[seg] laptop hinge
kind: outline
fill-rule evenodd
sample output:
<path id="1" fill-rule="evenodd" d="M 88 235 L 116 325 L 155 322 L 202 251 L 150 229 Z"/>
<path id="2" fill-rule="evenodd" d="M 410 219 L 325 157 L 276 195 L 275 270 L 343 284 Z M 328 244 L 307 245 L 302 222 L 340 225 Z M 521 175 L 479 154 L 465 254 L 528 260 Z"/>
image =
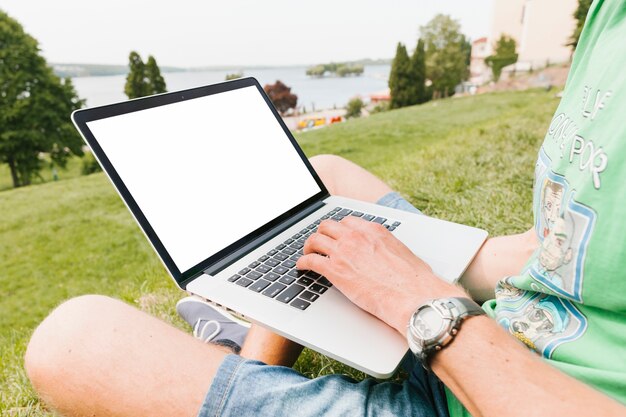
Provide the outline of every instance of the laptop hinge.
<path id="1" fill-rule="evenodd" d="M 318 201 L 304 209 L 297 214 L 275 227 L 263 235 L 251 241 L 236 251 L 214 263 L 213 265 L 203 271 L 205 273 L 209 275 L 214 275 L 218 273 L 253 250 L 257 248 L 312 213 L 325 205 L 323 201 Z"/>

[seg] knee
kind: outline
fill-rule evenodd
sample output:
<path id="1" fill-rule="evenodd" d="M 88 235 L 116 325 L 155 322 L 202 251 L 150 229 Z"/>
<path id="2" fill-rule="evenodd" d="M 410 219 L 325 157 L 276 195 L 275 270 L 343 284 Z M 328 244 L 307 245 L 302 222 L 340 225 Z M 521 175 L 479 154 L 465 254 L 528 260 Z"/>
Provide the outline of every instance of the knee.
<path id="1" fill-rule="evenodd" d="M 324 184 L 331 194 L 338 194 L 336 178 L 337 180 L 338 173 L 342 172 L 350 163 L 349 161 L 339 156 L 330 154 L 322 154 L 311 157 L 309 160 L 317 174 L 318 174 Z"/>
<path id="2" fill-rule="evenodd" d="M 45 387 L 47 383 L 54 381 L 65 365 L 65 359 L 72 349 L 79 349 L 83 340 L 89 337 L 89 332 L 98 328 L 98 319 L 105 316 L 105 312 L 110 312 L 124 303 L 104 296 L 94 295 L 85 295 L 68 300 L 56 308 L 34 331 L 29 342 L 24 359 L 26 371 L 34 387 L 38 390 Z"/>
<path id="3" fill-rule="evenodd" d="M 311 157 L 309 160 L 319 175 L 321 171 L 326 172 L 331 171 L 337 167 L 344 165 L 348 162 L 346 159 L 337 155 L 329 154 L 322 154 Z"/>

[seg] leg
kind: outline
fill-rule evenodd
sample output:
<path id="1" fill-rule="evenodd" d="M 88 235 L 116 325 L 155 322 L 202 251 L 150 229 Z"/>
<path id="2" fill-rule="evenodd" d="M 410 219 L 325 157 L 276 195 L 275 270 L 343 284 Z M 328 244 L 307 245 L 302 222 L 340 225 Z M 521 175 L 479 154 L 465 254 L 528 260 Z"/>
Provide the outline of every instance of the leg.
<path id="1" fill-rule="evenodd" d="M 194 337 L 206 343 L 212 343 L 229 347 L 236 353 L 240 353 L 243 357 L 260 361 L 270 365 L 293 366 L 303 348 L 301 345 L 290 341 L 258 325 L 252 325 L 237 318 L 225 310 L 215 306 L 196 296 L 191 296 L 182 299 L 178 302 L 176 308 L 179 315 L 192 327 Z"/>
<path id="2" fill-rule="evenodd" d="M 68 301 L 55 310 L 35 331 L 26 353 L 26 368 L 33 384 L 47 402 L 65 415 L 78 416 L 172 416 L 196 415 L 201 405 L 205 415 L 240 416 L 245 411 L 246 415 L 293 415 L 308 416 L 331 415 L 400 415 L 433 416 L 438 403 L 416 391 L 408 384 L 376 384 L 371 380 L 356 384 L 341 376 L 332 376 L 310 380 L 285 367 L 274 367 L 229 356 L 225 363 L 230 365 L 215 374 L 227 353 L 214 346 L 205 344 L 184 333 L 121 302 L 98 296 L 85 296 Z M 216 381 L 206 402 L 202 403 L 214 375 Z"/>
<path id="3" fill-rule="evenodd" d="M 369 202 L 376 202 L 382 197 L 393 190 L 381 180 L 363 168 L 341 157 L 333 155 L 316 155 L 309 160 L 331 194 L 347 197 Z"/>
<path id="4" fill-rule="evenodd" d="M 29 344 L 25 359 L 26 368 L 33 385 L 44 401 L 65 415 L 78 416 L 136 416 L 140 415 L 161 416 L 196 416 L 217 369 L 228 352 L 221 348 L 205 344 L 157 319 L 116 300 L 99 296 L 83 296 L 66 302 L 56 309 L 35 331 Z"/>
<path id="5" fill-rule="evenodd" d="M 253 325 L 250 330 L 241 351 L 241 356 L 246 358 L 260 361 L 270 365 L 274 365 L 291 367 L 295 363 L 303 349 L 303 346 L 282 337 L 260 326 Z"/>

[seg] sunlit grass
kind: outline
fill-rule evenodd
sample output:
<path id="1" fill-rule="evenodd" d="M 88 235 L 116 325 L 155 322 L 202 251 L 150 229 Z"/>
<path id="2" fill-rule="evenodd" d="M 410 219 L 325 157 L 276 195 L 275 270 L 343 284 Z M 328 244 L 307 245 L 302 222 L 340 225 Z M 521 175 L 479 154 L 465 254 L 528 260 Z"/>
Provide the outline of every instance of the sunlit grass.
<path id="1" fill-rule="evenodd" d="M 48 162 L 46 163 L 44 167 L 37 175 L 32 178 L 32 184 L 38 184 L 45 183 L 57 180 L 60 181 L 81 176 L 82 160 L 80 157 L 71 157 L 64 168 L 53 166 Z M 0 191 L 7 190 L 13 188 L 13 183 L 9 167 L 7 164 L 0 164 Z"/>

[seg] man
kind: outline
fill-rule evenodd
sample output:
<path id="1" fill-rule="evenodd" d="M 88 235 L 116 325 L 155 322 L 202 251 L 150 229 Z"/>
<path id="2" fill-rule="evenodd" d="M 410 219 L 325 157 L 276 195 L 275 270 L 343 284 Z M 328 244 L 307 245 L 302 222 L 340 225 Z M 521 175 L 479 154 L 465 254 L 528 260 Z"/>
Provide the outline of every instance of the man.
<path id="1" fill-rule="evenodd" d="M 563 194 L 563 186 L 547 179 L 543 188 L 542 197 L 542 219 L 545 225 L 543 231 L 543 236 L 546 238 L 557 219 L 561 214 L 561 209 Z"/>
<path id="2" fill-rule="evenodd" d="M 97 296 L 80 297 L 63 304 L 48 317 L 34 333 L 25 358 L 28 374 L 43 400 L 66 415 L 152 416 L 191 415 L 214 416 L 344 415 L 461 416 L 525 416 L 529 415 L 626 416 L 626 295 L 625 188 L 626 166 L 620 163 L 626 152 L 626 127 L 622 122 L 626 99 L 626 50 L 622 45 L 626 30 L 626 2 L 619 0 L 594 1 L 569 76 L 566 91 L 552 125 L 568 119 L 577 126 L 572 135 L 563 136 L 551 127 L 539 154 L 536 187 L 549 180 L 562 186 L 558 219 L 576 224 L 555 229 L 570 230 L 568 262 L 559 271 L 560 281 L 555 282 L 545 275 L 542 241 L 547 237 L 542 220 L 526 233 L 488 239 L 457 287 L 439 280 L 425 264 L 381 226 L 348 217 L 341 222 L 324 222 L 307 241 L 297 267 L 322 273 L 353 302 L 405 335 L 408 322 L 415 326 L 414 312 L 430 300 L 471 297 L 481 301 L 496 297 L 482 306 L 488 314 L 466 317 L 449 345 L 419 357 L 434 374 L 414 364 L 409 381 L 402 385 L 365 380 L 359 384 L 336 375 L 309 380 L 284 365 L 292 365 L 301 347 L 255 326 L 246 334 L 239 357 L 220 344 L 206 344 L 120 302 Z M 326 155 L 311 161 L 331 193 L 406 209 L 407 203 L 381 181 L 350 162 Z M 545 193 L 536 192 L 535 215 L 539 219 Z"/>
<path id="3" fill-rule="evenodd" d="M 574 234 L 574 223 L 570 218 L 568 222 L 563 218 L 560 217 L 556 219 L 549 232 L 545 237 L 541 245 L 541 249 L 538 261 L 540 266 L 543 268 L 542 273 L 552 283 L 565 289 L 563 281 L 560 275 L 560 270 L 562 266 L 569 264 L 573 251 L 570 245 Z"/>

